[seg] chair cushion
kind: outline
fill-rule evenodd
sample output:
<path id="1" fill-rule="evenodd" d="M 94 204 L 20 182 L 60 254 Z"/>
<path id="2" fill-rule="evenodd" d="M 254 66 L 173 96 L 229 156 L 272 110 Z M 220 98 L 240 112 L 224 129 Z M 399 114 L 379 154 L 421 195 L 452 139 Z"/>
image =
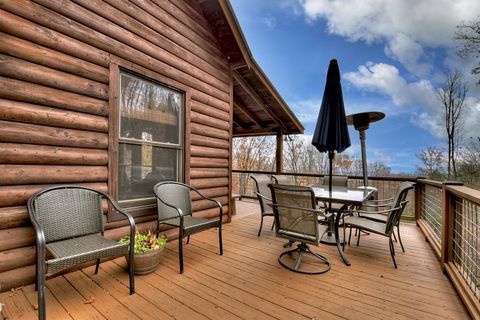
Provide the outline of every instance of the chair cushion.
<path id="1" fill-rule="evenodd" d="M 196 217 L 188 216 L 184 216 L 184 227 L 183 225 L 184 235 L 196 233 L 196 232 L 219 226 L 219 219 L 208 219 Z M 161 221 L 161 223 L 167 224 L 179 227 L 180 225 L 180 218 L 173 218 L 171 219 Z"/>
<path id="2" fill-rule="evenodd" d="M 129 250 L 129 243 L 119 243 L 113 240 L 105 238 L 99 234 L 90 234 L 90 235 L 49 243 L 45 246 L 54 258 L 46 261 L 47 267 L 47 273 L 54 273 L 81 263 L 105 257 L 123 255 L 128 254 Z"/>
<path id="3" fill-rule="evenodd" d="M 348 216 L 344 218 L 344 223 L 348 226 L 356 227 L 375 233 L 383 235 L 387 235 L 385 234 L 386 228 L 386 224 L 382 222 L 379 222 L 371 220 L 366 218 L 355 216 Z"/>

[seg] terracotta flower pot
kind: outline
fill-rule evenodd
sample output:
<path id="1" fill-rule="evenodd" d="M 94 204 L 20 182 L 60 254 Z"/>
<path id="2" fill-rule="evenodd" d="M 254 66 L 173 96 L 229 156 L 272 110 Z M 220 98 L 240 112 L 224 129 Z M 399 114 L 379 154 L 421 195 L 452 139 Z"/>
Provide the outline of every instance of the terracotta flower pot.
<path id="1" fill-rule="evenodd" d="M 162 248 L 145 253 L 134 253 L 134 271 L 135 275 L 144 275 L 149 274 L 155 271 L 159 265 L 161 257 L 161 253 L 164 248 Z M 128 263 L 128 256 L 126 256 L 127 260 Z"/>

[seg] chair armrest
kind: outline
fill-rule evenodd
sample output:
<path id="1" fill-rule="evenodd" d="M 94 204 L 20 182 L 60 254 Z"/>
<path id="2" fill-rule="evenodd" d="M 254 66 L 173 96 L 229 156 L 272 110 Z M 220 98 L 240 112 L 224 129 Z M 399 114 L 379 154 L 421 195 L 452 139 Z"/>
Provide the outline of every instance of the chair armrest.
<path id="1" fill-rule="evenodd" d="M 325 213 L 325 211 L 320 209 L 314 209 L 299 207 L 289 206 L 285 205 L 271 204 L 267 204 L 273 208 L 278 207 L 293 209 L 298 209 L 303 211 L 307 211 L 313 213 L 315 213 L 317 216 L 320 215 L 327 217 L 329 217 L 334 213 Z"/>
<path id="2" fill-rule="evenodd" d="M 367 202 L 380 203 L 391 202 L 389 203 L 393 202 L 394 198 L 392 197 L 393 198 L 383 199 L 371 200 L 367 200 Z"/>
<path id="3" fill-rule="evenodd" d="M 115 200 L 109 195 L 105 193 L 101 192 L 102 194 L 114 208 L 116 211 L 127 218 L 129 222 L 130 228 L 134 233 L 135 231 L 135 222 L 133 216 L 128 213 L 123 211 Z"/>
<path id="4" fill-rule="evenodd" d="M 374 211 L 376 212 L 366 211 L 358 210 L 352 211 L 361 214 L 387 214 L 395 210 L 397 210 L 401 208 L 399 207 L 394 207 L 396 208 L 392 208 L 387 210 Z"/>
<path id="5" fill-rule="evenodd" d="M 377 204 L 362 203 L 361 207 L 368 207 L 373 208 L 386 207 L 390 206 L 394 203 Z"/>
<path id="6" fill-rule="evenodd" d="M 222 204 L 218 201 L 214 199 L 210 198 L 206 196 L 197 189 L 191 186 L 187 185 L 186 185 L 189 189 L 197 193 L 202 199 L 214 202 L 219 209 L 219 215 L 220 221 L 222 220 L 223 212 L 223 208 Z"/>
<path id="7" fill-rule="evenodd" d="M 265 200 L 272 202 L 272 199 L 265 196 L 256 191 L 255 190 L 255 194 L 259 197 Z"/>

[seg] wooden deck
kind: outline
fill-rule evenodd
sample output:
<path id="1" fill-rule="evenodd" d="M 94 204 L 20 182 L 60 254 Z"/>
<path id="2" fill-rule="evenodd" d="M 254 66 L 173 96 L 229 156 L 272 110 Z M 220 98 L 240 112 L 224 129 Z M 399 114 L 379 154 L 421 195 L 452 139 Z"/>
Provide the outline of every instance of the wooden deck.
<path id="1" fill-rule="evenodd" d="M 284 240 L 275 237 L 274 232 L 270 230 L 271 220 L 266 220 L 261 237 L 256 236 L 259 224 L 258 204 L 245 201 L 237 201 L 237 216 L 224 229 L 224 256 L 218 256 L 217 234 L 214 230 L 194 236 L 185 249 L 185 271 L 183 275 L 178 274 L 177 241 L 170 242 L 164 251 L 162 264 L 155 274 L 136 277 L 136 295 L 128 295 L 128 274 L 123 270 L 126 260 L 122 258 L 101 264 L 99 275 L 93 275 L 93 267 L 47 280 L 47 314 L 49 319 L 190 319 L 469 319 L 466 310 L 448 279 L 440 270 L 433 252 L 416 226 L 412 224 L 402 226 L 402 233 L 407 253 L 397 253 L 398 270 L 394 269 L 388 251 L 388 241 L 384 238 L 371 235 L 362 237 L 360 247 L 353 246 L 346 249 L 352 264 L 351 268 L 343 265 L 335 247 L 323 245 L 313 249 L 325 255 L 333 264 L 331 271 L 323 275 L 311 276 L 296 274 L 280 267 L 276 258 L 283 250 Z M 0 295 L 0 303 L 6 304 L 1 314 L 7 319 L 36 319 L 35 307 L 37 296 L 31 285 L 20 289 Z"/>

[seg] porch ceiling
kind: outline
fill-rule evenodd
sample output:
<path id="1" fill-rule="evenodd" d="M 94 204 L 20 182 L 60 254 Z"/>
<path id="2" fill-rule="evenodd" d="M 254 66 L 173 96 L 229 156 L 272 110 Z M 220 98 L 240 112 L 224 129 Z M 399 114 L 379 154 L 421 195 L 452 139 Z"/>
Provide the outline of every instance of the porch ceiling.
<path id="1" fill-rule="evenodd" d="M 199 0 L 198 3 L 209 23 L 224 53 L 229 61 L 233 76 L 233 91 L 234 95 L 233 104 L 233 136 L 265 135 L 274 134 L 281 131 L 285 134 L 296 134 L 303 133 L 304 127 L 274 87 L 253 58 L 231 6 L 228 0 Z"/>

